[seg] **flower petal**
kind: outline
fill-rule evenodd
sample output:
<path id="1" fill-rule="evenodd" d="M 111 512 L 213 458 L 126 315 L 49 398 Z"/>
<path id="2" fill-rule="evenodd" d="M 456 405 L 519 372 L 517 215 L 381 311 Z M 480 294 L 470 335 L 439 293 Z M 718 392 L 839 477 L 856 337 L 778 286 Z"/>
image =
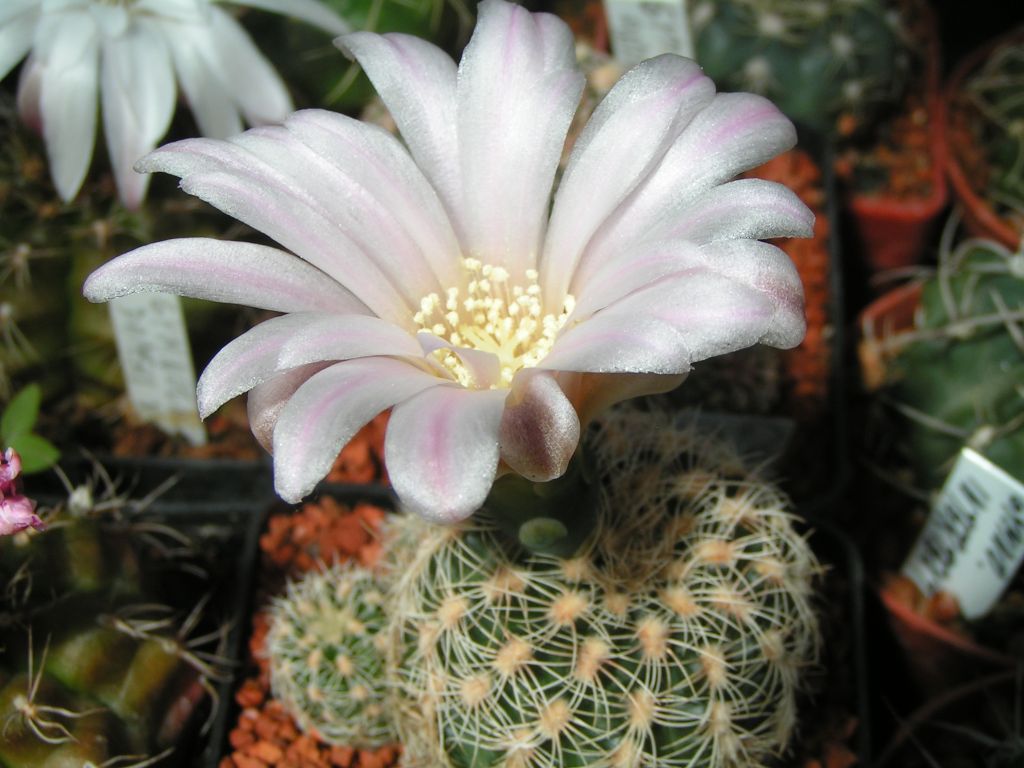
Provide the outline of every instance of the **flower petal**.
<path id="1" fill-rule="evenodd" d="M 273 432 L 282 409 L 297 389 L 315 374 L 335 363 L 315 363 L 286 371 L 252 388 L 247 397 L 247 413 L 251 431 L 262 447 L 268 452 L 272 451 Z"/>
<path id="2" fill-rule="evenodd" d="M 730 239 L 767 239 L 779 237 L 810 237 L 813 233 L 814 215 L 792 190 L 778 183 L 757 179 L 742 179 L 715 187 L 694 200 L 671 224 L 661 227 L 659 234 L 667 238 L 688 240 L 701 243 Z"/>
<path id="3" fill-rule="evenodd" d="M 714 96 L 714 85 L 694 61 L 667 54 L 640 63 L 625 74 L 600 103 L 575 144 L 555 198 L 540 271 L 548 306 L 561 306 L 574 269 L 587 243 L 600 225 L 650 171 L 696 112 L 708 104 Z"/>
<path id="4" fill-rule="evenodd" d="M 409 35 L 395 33 L 378 35 L 363 31 L 339 37 L 334 43 L 361 65 L 390 112 L 412 155 L 440 195 L 450 216 L 460 208 L 462 199 L 458 170 L 456 143 L 456 65 L 444 51 L 428 42 Z"/>
<path id="5" fill-rule="evenodd" d="M 400 218 L 382 204 L 373 193 L 354 180 L 348 170 L 325 162 L 323 158 L 283 128 L 275 126 L 254 129 L 231 139 L 231 143 L 249 152 L 294 188 L 300 189 L 321 206 L 328 219 L 347 235 L 358 249 L 366 254 L 406 299 L 415 304 L 426 294 L 444 291 L 417 242 L 402 227 Z"/>
<path id="6" fill-rule="evenodd" d="M 68 13 L 42 19 L 36 30 L 34 50 L 40 66 L 39 108 L 52 178 L 59 194 L 66 202 L 75 197 L 89 168 L 95 141 L 99 59 L 99 42 L 95 26 L 88 13 Z"/>
<path id="7" fill-rule="evenodd" d="M 520 371 L 514 378 L 503 411 L 499 432 L 501 457 L 514 471 L 532 481 L 545 482 L 563 475 L 578 445 L 580 436 L 580 421 L 575 409 L 560 387 L 554 375 L 533 369 Z"/>
<path id="8" fill-rule="evenodd" d="M 448 386 L 428 389 L 396 406 L 389 419 L 385 447 L 385 460 L 390 478 L 396 492 L 406 507 L 432 521 L 450 523 L 466 518 L 481 506 L 493 484 L 499 460 L 499 430 L 506 390 L 472 390 Z"/>
<path id="9" fill-rule="evenodd" d="M 209 7 L 210 17 L 209 25 L 214 46 L 207 51 L 214 72 L 224 85 L 231 98 L 238 106 L 248 122 L 253 125 L 282 122 L 294 108 L 286 86 L 272 65 L 256 47 L 243 27 L 227 13 L 212 3 Z"/>
<path id="10" fill-rule="evenodd" d="M 329 360 L 342 360 L 360 357 L 376 356 L 409 357 L 415 359 L 422 358 L 423 352 L 415 337 L 403 330 L 378 318 L 370 316 L 326 314 L 318 316 L 307 314 L 297 333 L 281 351 L 278 362 L 279 368 L 290 368 L 311 363 Z"/>
<path id="11" fill-rule="evenodd" d="M 288 502 L 299 502 L 327 474 L 341 449 L 365 423 L 384 410 L 402 402 L 425 389 L 440 388 L 441 380 L 404 362 L 380 357 L 347 361 L 328 367 L 309 378 L 294 394 L 280 412 L 274 432 L 273 447 L 276 490 Z"/>
<path id="12" fill-rule="evenodd" d="M 604 264 L 587 279 L 586 283 L 578 287 L 579 300 L 571 320 L 580 321 L 636 291 L 652 285 L 665 278 L 691 272 L 712 271 L 776 296 L 780 309 L 781 334 L 788 338 L 791 316 L 801 317 L 803 312 L 803 290 L 798 272 L 787 254 L 775 246 L 755 240 L 721 240 L 703 245 L 683 240 L 665 241 L 641 244 L 632 250 L 617 254 L 615 259 Z"/>
<path id="13" fill-rule="evenodd" d="M 380 207 L 393 212 L 409 235 L 420 247 L 442 286 L 456 285 L 461 274 L 459 244 L 447 215 L 436 192 L 398 139 L 384 129 L 338 114 L 322 110 L 304 110 L 290 115 L 285 124 L 287 129 L 325 161 L 349 174 L 359 184 L 374 194 Z"/>
<path id="14" fill-rule="evenodd" d="M 470 203 L 461 212 L 461 233 L 467 253 L 489 264 L 504 266 L 516 281 L 521 281 L 527 268 L 536 268 L 547 218 L 552 183 L 568 129 L 584 86 L 584 76 L 575 68 L 571 33 L 558 34 L 558 22 L 543 16 L 543 22 L 520 6 L 495 0 L 480 2 L 477 26 L 460 62 L 457 90 L 458 147 L 464 200 Z"/>
<path id="15" fill-rule="evenodd" d="M 144 158 L 137 166 L 142 171 L 165 171 L 182 177 L 181 187 L 262 232 L 344 285 L 376 314 L 399 324 L 411 323 L 411 300 L 402 295 L 373 261 L 355 245 L 320 202 L 308 193 L 302 184 L 290 179 L 245 150 L 228 142 L 208 139 L 190 139 L 164 146 Z"/>
<path id="16" fill-rule="evenodd" d="M 344 34 L 350 31 L 349 25 L 329 7 L 315 0 L 224 0 L 231 2 L 296 18 L 334 35 Z"/>
<path id="17" fill-rule="evenodd" d="M 454 353 L 466 368 L 472 380 L 472 387 L 480 389 L 487 389 L 500 383 L 501 369 L 500 362 L 497 356 L 490 352 L 455 345 L 432 333 L 426 332 L 418 332 L 417 337 L 423 351 L 427 355 L 439 349 L 447 349 Z M 444 368 L 444 375 L 451 375 L 448 370 Z M 433 362 L 428 357 L 428 362 Z"/>
<path id="18" fill-rule="evenodd" d="M 314 363 L 377 356 L 386 356 L 420 358 L 422 354 L 414 338 L 403 331 L 377 318 L 357 315 L 328 315 L 316 313 L 293 313 L 264 321 L 226 345 L 210 362 L 200 378 L 197 390 L 200 415 L 205 418 L 230 399 L 249 390 L 283 371 Z"/>
<path id="19" fill-rule="evenodd" d="M 168 23 L 167 28 L 173 32 L 164 36 L 169 45 L 179 83 L 200 130 L 205 137 L 226 138 L 241 132 L 243 127 L 239 111 L 226 86 L 219 77 L 214 64 L 206 53 L 214 48 L 216 44 L 207 26 L 195 24 L 177 24 L 172 27 Z"/>
<path id="20" fill-rule="evenodd" d="M 792 123 L 770 102 L 759 96 L 742 93 L 725 93 L 716 95 L 710 104 L 693 118 L 658 165 L 624 204 L 617 209 L 599 235 L 593 240 L 586 259 L 590 266 L 597 265 L 622 248 L 645 238 L 664 238 L 664 227 L 675 220 L 698 195 L 764 162 L 795 145 L 796 133 Z M 588 264 L 581 264 L 580 270 L 588 270 Z"/>
<path id="21" fill-rule="evenodd" d="M 669 375 L 622 373 L 585 373 L 566 371 L 560 371 L 555 374 L 556 379 L 577 412 L 582 426 L 586 426 L 591 420 L 615 403 L 641 396 L 666 392 L 673 390 L 683 382 L 688 374 Z"/>
<path id="22" fill-rule="evenodd" d="M 101 89 L 105 137 L 120 197 L 129 209 L 137 208 L 145 196 L 150 177 L 134 171 L 133 165 L 144 155 L 153 149 L 168 129 L 176 101 L 176 87 L 170 54 L 163 38 L 154 27 L 139 20 L 133 27 L 131 33 L 106 41 L 103 52 Z"/>
<path id="23" fill-rule="evenodd" d="M 87 278 L 83 287 L 84 296 L 95 303 L 138 292 L 155 291 L 282 312 L 317 311 L 357 314 L 368 314 L 369 310 L 345 289 L 323 273 L 293 255 L 271 247 L 251 243 L 220 241 L 204 238 L 184 238 L 164 241 L 141 247 L 116 258 L 100 267 Z"/>
<path id="24" fill-rule="evenodd" d="M 689 372 L 692 362 L 750 346 L 772 336 L 771 322 L 776 316 L 777 307 L 771 296 L 708 269 L 665 279 L 630 295 L 563 333 L 556 341 L 552 350 L 539 366 L 544 369 L 602 372 L 675 374 Z"/>
<path id="25" fill-rule="evenodd" d="M 33 32 L 37 23 L 37 14 L 25 2 L 19 3 L 15 2 L 15 6 L 21 7 L 18 14 L 6 19 L 0 17 L 0 81 L 30 52 L 33 41 Z"/>

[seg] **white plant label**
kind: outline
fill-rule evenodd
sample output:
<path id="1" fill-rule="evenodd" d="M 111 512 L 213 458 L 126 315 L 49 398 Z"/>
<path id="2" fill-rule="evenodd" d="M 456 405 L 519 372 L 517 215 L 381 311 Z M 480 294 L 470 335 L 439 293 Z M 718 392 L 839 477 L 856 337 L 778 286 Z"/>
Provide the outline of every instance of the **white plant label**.
<path id="1" fill-rule="evenodd" d="M 664 53 L 671 53 L 694 58 L 694 49 L 687 7 L 688 0 L 604 0 L 610 33 L 613 57 L 626 66 L 631 66 L 645 59 Z"/>
<path id="2" fill-rule="evenodd" d="M 1024 559 L 1024 485 L 972 449 L 964 448 L 934 504 L 926 524 L 902 569 L 903 575 L 911 579 L 927 597 L 944 590 L 957 598 L 963 616 L 968 619 L 978 618 L 987 613 L 1000 597 Z"/>
<path id="3" fill-rule="evenodd" d="M 157 293 L 140 293 L 112 300 L 109 305 L 116 343 L 129 398 L 139 417 L 156 425 L 170 434 L 180 434 L 194 445 L 206 444 L 206 433 L 198 414 L 196 402 L 196 380 L 181 302 L 177 296 Z"/>

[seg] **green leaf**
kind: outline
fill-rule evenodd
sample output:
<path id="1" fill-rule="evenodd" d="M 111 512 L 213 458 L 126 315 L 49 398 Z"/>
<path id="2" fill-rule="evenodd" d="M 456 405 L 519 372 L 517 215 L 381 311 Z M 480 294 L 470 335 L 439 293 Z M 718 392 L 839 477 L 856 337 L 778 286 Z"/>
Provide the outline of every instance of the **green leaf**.
<path id="1" fill-rule="evenodd" d="M 56 463 L 60 456 L 59 450 L 45 438 L 32 434 L 22 434 L 7 442 L 9 446 L 15 449 L 21 458 L 23 474 L 29 474 L 50 468 Z"/>
<path id="2" fill-rule="evenodd" d="M 0 420 L 0 438 L 9 445 L 19 436 L 30 434 L 37 418 L 41 401 L 41 389 L 38 384 L 30 384 L 15 394 L 6 407 Z"/>

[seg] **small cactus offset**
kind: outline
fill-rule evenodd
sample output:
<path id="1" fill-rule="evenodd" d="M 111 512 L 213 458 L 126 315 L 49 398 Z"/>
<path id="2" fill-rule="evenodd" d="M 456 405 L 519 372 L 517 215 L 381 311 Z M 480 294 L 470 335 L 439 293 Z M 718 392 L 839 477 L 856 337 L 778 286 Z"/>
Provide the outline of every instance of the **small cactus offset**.
<path id="1" fill-rule="evenodd" d="M 454 528 L 434 528 L 410 516 L 396 522 L 387 554 L 394 569 L 389 654 L 399 696 L 398 725 L 407 766 L 554 768 L 558 766 L 758 766 L 784 751 L 796 721 L 795 701 L 802 670 L 816 659 L 819 629 L 811 603 L 813 578 L 819 569 L 806 541 L 795 532 L 784 496 L 748 472 L 730 450 L 687 429 L 660 429 L 650 414 L 614 415 L 591 437 L 601 478 L 597 529 L 570 558 L 528 553 L 481 514 Z"/>
<path id="2" fill-rule="evenodd" d="M 880 108 L 898 102 L 910 63 L 897 10 L 886 0 L 698 0 L 692 10 L 697 59 L 708 74 L 724 89 L 754 91 L 771 99 L 791 118 L 820 131 L 847 133 L 851 126 L 863 126 Z"/>
<path id="3" fill-rule="evenodd" d="M 906 448 L 917 478 L 926 490 L 934 490 L 943 482 L 961 448 L 971 446 L 1018 479 L 1024 480 L 1024 333 L 1024 252 L 1012 253 L 996 242 L 969 239 L 952 251 L 945 249 L 937 271 L 923 286 L 913 329 L 881 339 L 892 359 L 887 376 L 886 399 L 903 418 Z"/>
<path id="4" fill-rule="evenodd" d="M 284 704 L 303 730 L 314 730 L 329 743 L 371 750 L 396 742 L 392 716 L 386 701 L 389 692 L 385 683 L 385 593 L 373 571 L 352 561 L 310 573 L 289 585 L 287 594 L 277 599 L 271 609 L 271 624 L 266 641 L 274 696 Z"/>

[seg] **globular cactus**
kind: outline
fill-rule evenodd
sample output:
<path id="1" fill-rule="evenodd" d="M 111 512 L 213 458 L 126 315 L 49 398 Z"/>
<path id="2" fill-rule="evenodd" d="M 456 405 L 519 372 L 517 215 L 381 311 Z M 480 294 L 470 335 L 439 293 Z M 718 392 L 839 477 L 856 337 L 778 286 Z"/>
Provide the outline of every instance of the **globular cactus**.
<path id="1" fill-rule="evenodd" d="M 844 133 L 869 121 L 880 108 L 898 102 L 910 62 L 897 11 L 885 0 L 700 0 L 691 8 L 697 60 L 722 89 L 752 91 L 767 96 L 792 118 L 818 130 Z"/>
<path id="2" fill-rule="evenodd" d="M 385 677 L 384 629 L 387 623 L 385 592 L 373 571 L 352 561 L 308 573 L 290 584 L 286 594 L 273 602 L 266 644 L 273 693 L 287 708 L 303 730 L 313 729 L 329 743 L 371 749 L 396 742 Z"/>
<path id="3" fill-rule="evenodd" d="M 995 241 L 967 240 L 954 250 L 944 249 L 936 273 L 923 284 L 913 328 L 883 337 L 879 342 L 889 359 L 884 392 L 886 401 L 899 414 L 905 448 L 919 484 L 928 491 L 938 488 L 946 477 L 960 449 L 969 445 L 1018 479 L 1024 481 L 1024 339 L 1020 328 L 1024 315 L 1024 252 L 1012 253 Z"/>
<path id="4" fill-rule="evenodd" d="M 689 429 L 667 429 L 648 413 L 614 415 L 590 438 L 600 479 L 597 528 L 575 555 L 565 558 L 528 553 L 483 513 L 453 528 L 432 527 L 413 516 L 402 516 L 394 525 L 386 551 L 395 579 L 390 605 L 389 660 L 397 691 L 398 727 L 407 766 L 551 768 L 558 766 L 705 766 L 758 766 L 784 751 L 795 724 L 796 697 L 802 670 L 816 659 L 819 629 L 811 603 L 813 578 L 819 569 L 806 541 L 796 531 L 783 494 L 747 471 L 731 451 Z"/>

